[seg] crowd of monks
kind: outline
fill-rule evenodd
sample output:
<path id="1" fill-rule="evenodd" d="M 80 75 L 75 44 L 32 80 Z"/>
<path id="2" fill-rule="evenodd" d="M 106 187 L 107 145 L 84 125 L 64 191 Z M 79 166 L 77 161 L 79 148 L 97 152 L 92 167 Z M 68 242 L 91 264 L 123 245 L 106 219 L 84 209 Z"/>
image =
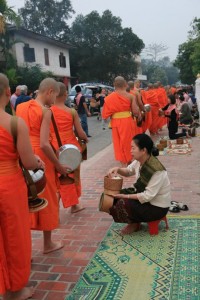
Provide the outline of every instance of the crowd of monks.
<path id="1" fill-rule="evenodd" d="M 81 126 L 77 113 L 65 106 L 66 92 L 64 85 L 50 78 L 44 79 L 39 86 L 37 98 L 18 105 L 16 113 L 17 119 L 17 143 L 14 145 L 11 127 L 13 117 L 5 112 L 5 107 L 11 98 L 8 79 L 4 74 L 0 74 L 0 293 L 4 300 L 22 300 L 31 297 L 34 290 L 26 287 L 30 275 L 31 255 L 31 242 L 30 229 L 43 231 L 44 241 L 43 253 L 47 253 L 58 250 L 64 246 L 61 241 L 53 241 L 51 232 L 59 226 L 59 194 L 61 194 L 64 207 L 78 205 L 78 199 L 81 193 L 80 178 L 80 169 L 74 176 L 74 186 L 64 187 L 59 186 L 58 174 L 68 176 L 69 169 L 67 165 L 61 165 L 54 150 L 59 148 L 51 122 L 53 114 L 56 119 L 59 132 L 64 144 L 69 143 L 75 144 L 79 147 L 74 131 L 74 127 L 79 137 L 87 142 L 87 137 Z M 112 130 L 115 158 L 123 164 L 131 162 L 131 141 L 134 135 L 148 130 L 154 135 L 167 123 L 164 118 L 159 117 L 158 110 L 167 104 L 167 92 L 160 84 L 150 85 L 147 90 L 141 90 L 139 81 L 127 83 L 122 77 L 117 77 L 114 82 L 115 91 L 106 97 L 102 113 L 104 119 L 111 118 L 110 126 Z M 47 181 L 45 189 L 40 197 L 48 200 L 48 206 L 37 213 L 29 213 L 28 208 L 27 189 L 19 162 L 19 157 L 25 168 L 32 170 L 44 167 Z M 145 112 L 145 104 L 151 104 L 151 112 Z M 71 198 L 73 203 L 68 203 Z M 171 90 L 170 94 L 176 92 Z"/>
<path id="2" fill-rule="evenodd" d="M 140 89 L 140 80 L 126 82 L 124 78 L 120 76 L 115 78 L 114 85 L 115 91 L 105 98 L 105 101 L 102 113 L 103 119 L 112 118 L 110 123 L 112 130 L 112 134 L 115 157 L 116 160 L 120 161 L 122 165 L 127 165 L 131 160 L 130 148 L 132 138 L 137 134 L 144 133 L 148 130 L 153 135 L 157 134 L 167 122 L 166 118 L 159 116 L 159 110 L 166 106 L 168 103 L 168 94 L 176 94 L 176 88 L 172 87 L 164 88 L 161 83 L 149 84 L 147 89 Z M 151 108 L 150 112 L 145 111 L 145 104 L 149 104 Z"/>

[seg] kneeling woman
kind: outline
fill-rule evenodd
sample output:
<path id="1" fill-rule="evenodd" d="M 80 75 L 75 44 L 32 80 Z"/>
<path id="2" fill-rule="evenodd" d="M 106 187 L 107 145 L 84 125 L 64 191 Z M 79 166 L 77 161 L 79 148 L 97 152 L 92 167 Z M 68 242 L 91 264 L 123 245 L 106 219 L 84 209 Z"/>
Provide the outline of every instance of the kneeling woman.
<path id="1" fill-rule="evenodd" d="M 126 168 L 120 168 L 118 167 L 110 169 L 108 174 L 111 178 L 114 175 L 118 174 L 126 177 L 134 175 L 137 173 L 135 167 L 138 160 L 139 164 L 139 171 L 136 182 L 132 188 L 121 190 L 120 194 L 114 195 L 114 203 L 110 210 L 110 214 L 112 215 L 115 222 L 124 223 L 129 223 L 126 227 L 122 229 L 122 234 L 129 234 L 139 229 L 139 222 L 149 222 L 161 219 L 163 217 L 167 214 L 170 204 L 171 199 L 170 188 L 170 184 L 166 169 L 154 155 L 154 147 L 153 142 L 149 136 L 145 134 L 138 134 L 133 138 L 131 152 L 135 160 Z"/>

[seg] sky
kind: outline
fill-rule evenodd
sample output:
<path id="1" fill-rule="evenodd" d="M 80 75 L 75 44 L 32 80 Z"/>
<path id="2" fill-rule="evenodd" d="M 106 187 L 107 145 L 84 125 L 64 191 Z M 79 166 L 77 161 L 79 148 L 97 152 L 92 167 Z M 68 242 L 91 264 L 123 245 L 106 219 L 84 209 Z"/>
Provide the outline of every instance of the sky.
<path id="1" fill-rule="evenodd" d="M 122 18 L 122 27 L 131 27 L 133 31 L 138 37 L 142 39 L 146 46 L 153 43 L 162 44 L 166 45 L 168 48 L 165 53 L 165 56 L 169 56 L 171 60 L 175 59 L 178 53 L 178 46 L 186 41 L 192 20 L 196 17 L 200 18 L 200 0 L 136 0 L 70 0 L 75 13 L 69 23 L 70 24 L 79 13 L 85 15 L 94 10 L 98 11 L 99 14 L 108 9 L 112 12 L 113 15 Z M 13 7 L 16 10 L 24 6 L 24 0 L 7 0 L 8 5 Z"/>

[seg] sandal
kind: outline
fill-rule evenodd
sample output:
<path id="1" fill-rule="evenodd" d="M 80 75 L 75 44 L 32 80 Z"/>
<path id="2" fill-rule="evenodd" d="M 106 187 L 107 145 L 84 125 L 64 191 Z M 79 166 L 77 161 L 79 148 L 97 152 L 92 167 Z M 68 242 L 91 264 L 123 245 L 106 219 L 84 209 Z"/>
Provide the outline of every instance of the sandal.
<path id="1" fill-rule="evenodd" d="M 171 202 L 172 205 L 176 205 L 180 210 L 187 211 L 189 210 L 188 206 L 180 202 L 172 201 Z"/>
<path id="2" fill-rule="evenodd" d="M 169 207 L 169 211 L 175 213 L 179 213 L 180 212 L 180 208 L 176 205 L 172 204 L 174 205 L 172 205 Z"/>

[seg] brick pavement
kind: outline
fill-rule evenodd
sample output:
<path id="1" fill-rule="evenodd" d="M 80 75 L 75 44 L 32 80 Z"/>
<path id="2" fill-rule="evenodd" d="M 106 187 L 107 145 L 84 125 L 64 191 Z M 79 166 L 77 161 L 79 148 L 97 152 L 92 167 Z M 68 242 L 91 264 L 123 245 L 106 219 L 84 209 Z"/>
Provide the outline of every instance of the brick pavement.
<path id="1" fill-rule="evenodd" d="M 35 286 L 35 293 L 33 299 L 48 300 L 63 300 L 70 292 L 94 253 L 112 222 L 111 217 L 107 214 L 98 212 L 98 205 L 99 199 L 103 186 L 103 180 L 106 170 L 113 166 L 116 166 L 113 156 L 112 144 L 82 164 L 82 177 L 83 191 L 82 202 L 86 209 L 76 214 L 72 214 L 66 209 L 61 208 L 60 213 L 60 228 L 54 232 L 54 238 L 58 240 L 62 239 L 65 245 L 63 249 L 47 255 L 42 255 L 42 235 L 38 232 L 33 232 L 33 255 L 32 272 L 29 284 Z M 159 157 L 166 167 L 168 171 L 172 188 L 172 196 L 173 200 L 183 202 L 189 206 L 189 211 L 179 213 L 182 214 L 195 214 L 200 213 L 200 136 L 192 139 L 192 146 L 193 150 L 192 155 L 164 156 Z M 125 186 L 130 186 L 131 178 L 125 180 Z M 167 131 L 163 131 L 164 136 Z"/>

